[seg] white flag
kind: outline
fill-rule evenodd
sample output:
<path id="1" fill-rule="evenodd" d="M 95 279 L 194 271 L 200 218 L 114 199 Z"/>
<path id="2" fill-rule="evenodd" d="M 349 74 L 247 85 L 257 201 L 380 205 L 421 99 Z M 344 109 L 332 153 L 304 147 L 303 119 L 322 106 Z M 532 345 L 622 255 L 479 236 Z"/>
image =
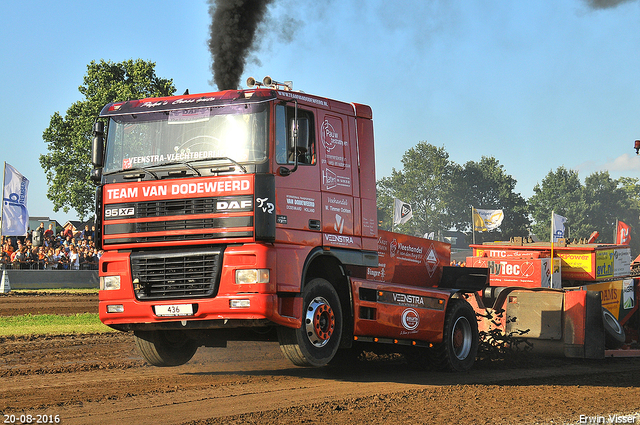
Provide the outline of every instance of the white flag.
<path id="1" fill-rule="evenodd" d="M 558 239 L 565 238 L 565 228 L 564 223 L 568 220 L 564 217 L 556 214 L 552 212 L 552 238 L 553 236 L 552 242 L 557 243 Z"/>
<path id="2" fill-rule="evenodd" d="M 408 220 L 412 218 L 412 210 L 411 205 L 400 200 L 394 197 L 394 216 L 393 221 L 394 225 L 403 224 L 407 222 Z"/>
<path id="3" fill-rule="evenodd" d="M 502 209 L 498 210 L 476 209 L 474 208 L 475 215 L 474 216 L 474 223 L 476 231 L 488 231 L 496 229 L 500 226 L 504 218 L 504 214 Z"/>
<path id="4" fill-rule="evenodd" d="M 5 162 L 2 213 L 2 234 L 6 236 L 21 236 L 27 233 L 29 217 L 27 209 L 27 193 L 29 180 L 23 176 L 13 167 Z"/>

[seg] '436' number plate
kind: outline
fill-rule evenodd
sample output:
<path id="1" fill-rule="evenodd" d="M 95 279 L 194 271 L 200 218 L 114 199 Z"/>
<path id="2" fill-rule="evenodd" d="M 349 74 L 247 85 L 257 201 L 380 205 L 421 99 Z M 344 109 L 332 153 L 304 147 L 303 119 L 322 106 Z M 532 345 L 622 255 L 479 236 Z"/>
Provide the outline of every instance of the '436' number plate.
<path id="1" fill-rule="evenodd" d="M 180 304 L 178 305 L 158 305 L 154 306 L 156 316 L 186 316 L 193 315 L 193 308 L 192 304 Z"/>

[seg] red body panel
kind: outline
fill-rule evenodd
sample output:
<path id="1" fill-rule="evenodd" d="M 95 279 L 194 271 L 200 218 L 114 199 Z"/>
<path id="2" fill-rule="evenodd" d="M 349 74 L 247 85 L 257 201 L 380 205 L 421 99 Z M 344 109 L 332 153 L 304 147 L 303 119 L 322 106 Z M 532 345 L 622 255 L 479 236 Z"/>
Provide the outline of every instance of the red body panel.
<path id="1" fill-rule="evenodd" d="M 352 288 L 354 296 L 354 313 L 355 317 L 354 336 L 373 336 L 398 339 L 427 341 L 436 343 L 442 341 L 443 328 L 446 308 L 450 295 L 448 291 L 369 281 L 352 279 Z M 362 293 L 364 289 L 369 289 L 369 294 Z"/>
<path id="2" fill-rule="evenodd" d="M 413 286 L 436 286 L 440 280 L 443 266 L 448 266 L 450 259 L 450 245 L 446 243 L 389 232 L 380 229 L 378 243 L 378 268 L 367 268 L 367 278 L 374 281 L 397 283 Z"/>

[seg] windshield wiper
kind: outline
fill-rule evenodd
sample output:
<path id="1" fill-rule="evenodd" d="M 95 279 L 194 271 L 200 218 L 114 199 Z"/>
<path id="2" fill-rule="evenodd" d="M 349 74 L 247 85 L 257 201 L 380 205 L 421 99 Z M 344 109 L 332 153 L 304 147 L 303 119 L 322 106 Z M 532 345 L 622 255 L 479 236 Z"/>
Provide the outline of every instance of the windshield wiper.
<path id="1" fill-rule="evenodd" d="M 185 165 L 191 169 L 193 171 L 200 177 L 203 175 L 195 168 L 190 164 L 190 160 L 189 162 L 184 162 L 184 166 Z"/>
<path id="2" fill-rule="evenodd" d="M 140 167 L 136 168 L 133 168 L 125 170 L 119 170 L 113 171 L 106 173 L 102 173 L 106 176 L 118 173 L 128 173 L 123 175 L 123 179 L 131 179 L 140 178 L 144 177 L 145 173 L 153 176 L 156 180 L 160 179 L 158 175 L 154 172 L 148 169 L 148 167 Z M 140 173 L 136 173 L 136 171 L 143 171 Z"/>
<path id="3" fill-rule="evenodd" d="M 216 157 L 212 158 L 201 158 L 188 161 L 184 162 L 184 164 L 195 170 L 190 164 L 197 162 L 211 161 L 220 160 L 227 160 L 238 166 L 246 175 L 247 171 L 246 168 L 241 164 L 235 160 L 229 157 Z"/>
<path id="4" fill-rule="evenodd" d="M 141 173 L 134 173 L 137 171 L 141 171 L 152 176 L 157 180 L 161 180 L 157 173 L 151 170 L 151 168 L 156 168 L 169 167 L 179 165 L 184 165 L 201 177 L 202 173 L 191 164 L 199 162 L 222 160 L 226 160 L 232 163 L 241 169 L 246 175 L 247 170 L 244 166 L 235 160 L 229 157 L 215 157 L 213 158 L 201 158 L 183 162 L 179 162 L 158 164 L 147 167 L 139 167 L 126 170 L 121 170 L 108 173 L 104 175 L 112 174 L 119 172 L 125 172 L 130 171 L 130 173 L 122 175 L 124 179 L 131 179 L 140 178 L 145 175 Z"/>

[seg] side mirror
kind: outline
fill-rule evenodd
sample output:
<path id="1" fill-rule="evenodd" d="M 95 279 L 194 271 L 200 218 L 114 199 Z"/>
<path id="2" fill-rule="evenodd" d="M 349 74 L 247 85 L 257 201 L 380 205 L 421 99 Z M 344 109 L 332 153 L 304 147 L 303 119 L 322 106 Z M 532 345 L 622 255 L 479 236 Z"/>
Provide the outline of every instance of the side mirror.
<path id="1" fill-rule="evenodd" d="M 91 173 L 90 178 L 95 184 L 99 184 L 101 180 L 102 174 L 101 169 L 104 164 L 104 122 L 96 121 L 93 126 L 93 136 L 94 136 L 92 144 L 92 163 L 94 167 Z"/>
<path id="2" fill-rule="evenodd" d="M 103 163 L 104 159 L 103 155 L 104 149 L 104 122 L 96 121 L 93 126 L 93 137 L 94 135 L 92 146 L 92 162 L 95 168 L 99 168 L 103 167 Z"/>

